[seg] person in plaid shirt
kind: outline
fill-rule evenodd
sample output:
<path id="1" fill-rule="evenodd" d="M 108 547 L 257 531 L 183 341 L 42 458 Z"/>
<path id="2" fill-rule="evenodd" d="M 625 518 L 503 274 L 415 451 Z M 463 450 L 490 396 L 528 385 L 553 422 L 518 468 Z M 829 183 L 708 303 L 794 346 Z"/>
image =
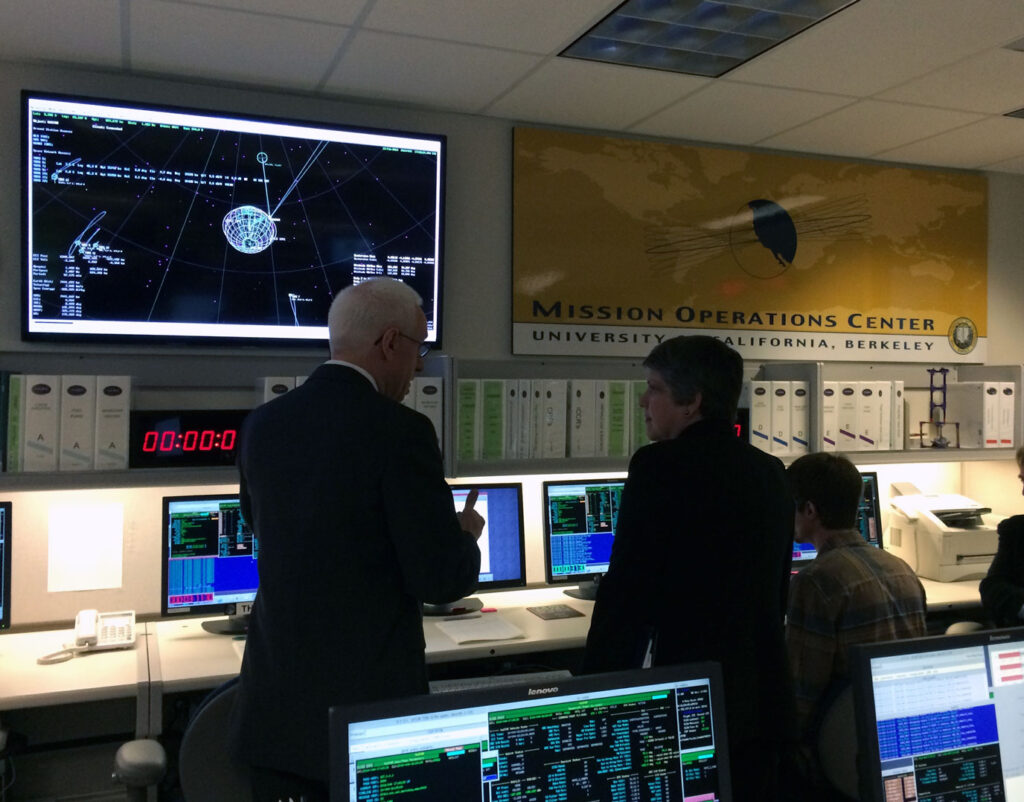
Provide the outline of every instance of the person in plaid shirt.
<path id="1" fill-rule="evenodd" d="M 786 629 L 786 646 L 795 689 L 800 743 L 798 761 L 810 784 L 819 782 L 814 747 L 822 714 L 850 680 L 849 647 L 855 644 L 925 636 L 926 594 L 914 571 L 903 560 L 867 543 L 855 527 L 862 482 L 858 469 L 843 455 L 823 452 L 806 455 L 793 462 L 787 470 L 787 480 L 795 502 L 795 541 L 812 544 L 818 553 L 813 562 L 793 577 L 790 585 Z"/>

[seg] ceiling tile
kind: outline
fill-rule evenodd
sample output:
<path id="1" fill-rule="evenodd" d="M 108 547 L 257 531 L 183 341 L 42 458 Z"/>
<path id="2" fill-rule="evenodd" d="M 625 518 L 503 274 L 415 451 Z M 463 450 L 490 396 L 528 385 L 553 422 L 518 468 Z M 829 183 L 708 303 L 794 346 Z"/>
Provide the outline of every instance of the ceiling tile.
<path id="1" fill-rule="evenodd" d="M 984 0 L 984 13 L 979 13 L 979 4 L 958 0 L 860 0 L 853 5 L 730 73 L 730 78 L 746 82 L 861 96 L 870 96 L 946 65 L 1024 34 L 1024 10 L 1020 0 Z"/>
<path id="2" fill-rule="evenodd" d="M 998 162 L 991 164 L 983 165 L 984 169 L 999 172 L 1024 174 L 1024 154 L 1014 158 Z"/>
<path id="3" fill-rule="evenodd" d="M 133 69 L 289 88 L 313 89 L 326 71 L 348 29 L 344 27 L 268 17 L 226 10 L 142 0 L 135 0 L 131 7 L 131 65 Z M 166 31 L 189 31 L 187 36 L 168 36 Z"/>
<path id="4" fill-rule="evenodd" d="M 353 25 L 370 0 L 288 0 L 287 4 L 279 0 L 195 0 L 160 0 L 174 4 L 201 6 L 254 12 L 343 25 Z"/>
<path id="5" fill-rule="evenodd" d="M 59 61 L 92 65 L 122 67 L 120 0 L 80 0 L 75 5 L 75 13 L 68 13 L 68 0 L 32 0 L 28 2 L 14 2 L 3 0 L 0 4 L 0 58 L 12 59 Z"/>
<path id="6" fill-rule="evenodd" d="M 618 4 L 615 0 L 478 0 L 376 0 L 364 22 L 366 28 L 464 43 L 504 48 L 539 54 L 561 50 Z"/>
<path id="7" fill-rule="evenodd" d="M 11 63 L 49 61 L 155 74 L 178 79 L 185 93 L 190 80 L 244 84 L 286 91 L 330 93 L 407 106 L 485 114 L 499 118 L 718 143 L 1016 172 L 1024 139 L 1019 121 L 1002 119 L 1001 113 L 1024 105 L 1024 54 L 1002 49 L 1024 35 L 1024 0 L 861 0 L 717 81 L 556 57 L 558 52 L 620 3 L 616 0 L 189 0 L 0 0 L 0 58 Z"/>
<path id="8" fill-rule="evenodd" d="M 541 58 L 513 52 L 381 33 L 361 31 L 354 36 L 338 65 L 323 87 L 325 91 L 426 105 L 448 110 L 475 111 L 484 107 L 539 63 Z"/>
<path id="9" fill-rule="evenodd" d="M 1001 114 L 1024 106 L 1024 52 L 994 49 L 942 68 L 878 95 L 879 99 L 901 101 L 981 112 Z"/>
<path id="10" fill-rule="evenodd" d="M 918 163 L 960 167 L 974 169 L 1024 157 L 1024 120 L 1002 117 L 992 117 L 970 125 L 878 154 L 878 158 Z"/>
<path id="11" fill-rule="evenodd" d="M 981 115 L 871 100 L 858 102 L 798 127 L 760 142 L 762 146 L 792 150 L 865 157 L 983 119 Z"/>
<path id="12" fill-rule="evenodd" d="M 485 110 L 487 114 L 514 119 L 615 130 L 624 128 L 681 97 L 709 83 L 709 79 L 553 57 Z"/>
<path id="13" fill-rule="evenodd" d="M 854 98 L 825 94 L 747 85 L 720 80 L 634 126 L 631 130 L 654 135 L 733 144 L 752 144 L 855 102 Z"/>

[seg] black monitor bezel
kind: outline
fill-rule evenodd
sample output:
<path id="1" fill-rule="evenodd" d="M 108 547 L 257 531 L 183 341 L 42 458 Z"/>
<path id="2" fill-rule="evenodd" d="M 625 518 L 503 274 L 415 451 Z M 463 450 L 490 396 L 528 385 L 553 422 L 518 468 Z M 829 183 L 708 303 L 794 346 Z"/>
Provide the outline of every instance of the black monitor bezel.
<path id="1" fill-rule="evenodd" d="M 709 679 L 712 707 L 712 725 L 720 774 L 719 802 L 733 802 L 724 692 L 720 665 L 715 662 L 692 663 L 580 676 L 557 681 L 557 686 L 548 681 L 540 687 L 527 681 L 520 685 L 498 685 L 493 687 L 416 696 L 358 704 L 333 706 L 329 710 L 330 802 L 348 802 L 348 722 L 414 715 L 427 715 L 436 712 L 494 704 L 534 701 L 540 696 L 551 697 L 620 688 L 624 689 L 666 682 L 683 682 L 694 679 Z"/>
<path id="2" fill-rule="evenodd" d="M 876 471 L 859 471 L 862 477 L 869 477 L 872 479 L 874 488 L 873 511 L 874 516 L 877 523 L 878 548 L 884 548 L 884 542 L 883 535 L 884 527 L 882 526 L 881 507 L 879 495 L 880 491 L 880 486 L 877 473 Z M 863 487 L 862 489 L 862 500 L 863 498 Z"/>
<path id="3" fill-rule="evenodd" d="M 552 571 L 551 536 L 550 518 L 548 512 L 549 488 L 553 486 L 580 484 L 625 484 L 626 476 L 617 477 L 592 477 L 568 478 L 557 480 L 545 480 L 542 484 L 541 504 L 543 521 L 543 536 L 545 575 L 546 583 L 550 585 L 575 584 L 598 581 L 605 574 L 599 573 L 562 574 L 554 576 Z"/>
<path id="4" fill-rule="evenodd" d="M 505 590 L 513 588 L 521 588 L 527 586 L 526 573 L 525 542 L 525 523 L 523 511 L 523 495 L 522 484 L 518 482 L 496 483 L 484 483 L 458 482 L 449 484 L 449 488 L 464 490 L 475 488 L 479 490 L 498 489 L 512 489 L 516 490 L 518 509 L 518 524 L 519 528 L 518 537 L 519 561 L 518 578 L 509 580 L 494 580 L 479 583 L 475 592 L 483 593 L 498 590 Z"/>
<path id="5" fill-rule="evenodd" d="M 174 619 L 224 616 L 237 616 L 239 604 L 247 604 L 251 606 L 252 602 L 222 602 L 206 605 L 193 605 L 186 608 L 168 606 L 168 579 L 170 552 L 170 540 L 169 536 L 171 503 L 181 501 L 203 501 L 233 498 L 239 499 L 239 491 L 232 492 L 199 494 L 186 494 L 162 497 L 161 564 L 161 617 Z"/>
<path id="6" fill-rule="evenodd" d="M 880 758 L 870 660 L 877 658 L 948 650 L 967 647 L 995 645 L 1002 642 L 1024 641 L 1024 626 L 998 630 L 985 630 L 959 635 L 940 635 L 851 646 L 851 680 L 855 712 L 857 745 L 858 749 L 857 766 L 861 801 L 866 802 L 885 802 L 883 789 L 877 781 L 880 776 Z"/>
<path id="7" fill-rule="evenodd" d="M 4 541 L 4 558 L 0 563 L 0 631 L 8 630 L 11 625 L 11 614 L 12 592 L 11 585 L 13 569 L 12 530 L 13 503 L 9 501 L 0 501 L 0 511 L 2 511 L 5 524 Z"/>
<path id="8" fill-rule="evenodd" d="M 60 343 L 72 345 L 95 344 L 145 345 L 160 348 L 203 347 L 213 349 L 252 348 L 321 352 L 329 344 L 326 336 L 321 340 L 261 337 L 232 337 L 163 335 L 30 332 L 28 275 L 32 258 L 28 238 L 29 225 L 28 198 L 31 188 L 29 161 L 29 100 L 36 99 L 98 104 L 135 110 L 146 109 L 165 112 L 214 116 L 228 119 L 312 127 L 358 133 L 429 139 L 439 144 L 438 226 L 438 256 L 435 268 L 437 289 L 433 339 L 427 341 L 432 349 L 439 350 L 443 342 L 443 325 L 448 155 L 447 134 L 344 124 L 338 122 L 233 111 L 131 99 L 123 99 L 29 89 L 22 89 L 20 95 L 21 219 L 21 261 L 19 265 L 20 299 L 20 333 L 22 341 Z"/>

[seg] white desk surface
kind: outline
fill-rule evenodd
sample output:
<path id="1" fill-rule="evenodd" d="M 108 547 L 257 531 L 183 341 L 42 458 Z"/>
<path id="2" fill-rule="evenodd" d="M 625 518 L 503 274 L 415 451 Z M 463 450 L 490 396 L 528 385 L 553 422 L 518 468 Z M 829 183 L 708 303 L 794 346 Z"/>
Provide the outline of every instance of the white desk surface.
<path id="1" fill-rule="evenodd" d="M 585 643 L 590 624 L 594 602 L 565 596 L 561 588 L 542 588 L 477 594 L 485 609 L 494 608 L 496 612 L 482 614 L 486 616 L 498 616 L 523 631 L 525 638 L 458 644 L 436 625 L 445 617 L 424 617 L 424 633 L 426 644 L 426 659 L 428 663 L 451 662 L 478 658 L 582 647 Z M 545 620 L 530 612 L 526 607 L 565 604 L 581 612 L 583 616 L 561 619 Z"/>
<path id="2" fill-rule="evenodd" d="M 157 631 L 155 641 L 150 650 L 150 678 L 153 683 L 159 683 L 164 693 L 204 689 L 210 689 L 238 674 L 241 663 L 241 652 L 234 647 L 237 637 L 228 635 L 214 634 L 202 629 L 202 621 L 212 619 L 189 618 L 174 620 L 164 620 L 148 624 Z"/>
<path id="3" fill-rule="evenodd" d="M 201 628 L 202 618 L 139 623 L 136 648 L 80 654 L 65 663 L 38 665 L 35 658 L 57 650 L 73 639 L 72 629 L 0 635 L 0 710 L 129 697 L 140 698 L 148 683 L 156 687 L 150 703 L 162 693 L 209 689 L 239 673 L 243 643 L 230 636 L 210 634 Z M 524 638 L 458 645 L 436 625 L 442 618 L 426 617 L 423 624 L 428 664 L 550 650 L 577 648 L 584 646 L 594 603 L 565 596 L 560 588 L 545 587 L 478 594 L 485 607 L 497 610 L 484 616 L 498 616 L 522 630 Z M 945 583 L 922 579 L 931 612 L 980 607 L 978 581 Z M 564 603 L 585 614 L 569 619 L 544 620 L 527 611 L 525 607 Z"/>
<path id="4" fill-rule="evenodd" d="M 458 645 L 436 626 L 444 617 L 425 617 L 423 626 L 428 664 L 493 656 L 580 647 L 584 645 L 589 627 L 593 602 L 568 597 L 558 588 L 538 588 L 477 594 L 485 608 L 495 608 L 496 612 L 482 614 L 486 616 L 500 616 L 523 631 L 525 637 L 512 640 L 492 641 Z M 212 634 L 201 628 L 203 619 L 187 619 L 150 623 L 156 632 L 156 641 L 151 648 L 150 675 L 152 681 L 161 683 L 163 693 L 194 690 L 213 687 L 239 673 L 244 641 L 230 636 Z M 526 610 L 526 606 L 539 606 L 549 604 L 567 604 L 582 612 L 583 616 L 566 619 L 544 620 Z"/>
<path id="5" fill-rule="evenodd" d="M 80 653 L 64 662 L 40 666 L 36 661 L 38 657 L 58 651 L 66 644 L 74 641 L 73 629 L 6 634 L 0 637 L 0 710 L 36 707 L 129 697 L 139 698 L 146 691 L 149 681 L 146 624 L 136 624 L 137 640 L 134 648 Z"/>
<path id="6" fill-rule="evenodd" d="M 980 608 L 981 604 L 979 586 L 981 580 L 967 580 L 955 582 L 940 582 L 924 578 L 919 578 L 926 592 L 927 608 L 929 612 L 939 612 L 945 610 Z"/>

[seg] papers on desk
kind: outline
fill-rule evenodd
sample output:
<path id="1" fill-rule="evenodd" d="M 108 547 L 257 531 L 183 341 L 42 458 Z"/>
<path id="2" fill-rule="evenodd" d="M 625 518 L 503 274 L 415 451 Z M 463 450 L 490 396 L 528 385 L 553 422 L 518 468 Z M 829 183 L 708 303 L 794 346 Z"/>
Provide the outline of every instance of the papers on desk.
<path id="1" fill-rule="evenodd" d="M 482 616 L 458 620 L 437 621 L 436 626 L 457 644 L 463 644 L 486 641 L 516 639 L 525 637 L 525 633 L 514 625 L 506 621 L 497 614 L 487 614 Z"/>

